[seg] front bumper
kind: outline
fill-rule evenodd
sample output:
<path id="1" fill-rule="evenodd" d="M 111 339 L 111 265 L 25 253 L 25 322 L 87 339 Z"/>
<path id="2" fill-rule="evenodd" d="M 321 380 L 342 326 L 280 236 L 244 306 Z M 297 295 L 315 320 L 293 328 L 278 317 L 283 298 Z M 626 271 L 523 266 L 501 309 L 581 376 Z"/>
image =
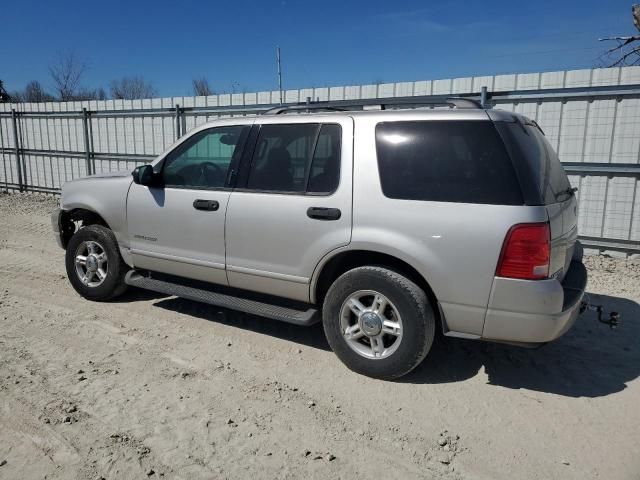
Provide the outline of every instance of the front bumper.
<path id="1" fill-rule="evenodd" d="M 497 277 L 494 282 L 484 325 L 482 338 L 488 340 L 534 344 L 549 342 L 561 336 L 571 328 L 580 313 L 582 299 L 584 295 L 587 281 L 587 272 L 581 258 L 574 257 L 562 282 L 554 279 L 538 281 L 517 280 Z"/>
<path id="2" fill-rule="evenodd" d="M 65 248 L 63 241 L 62 234 L 61 218 L 62 210 L 59 208 L 55 208 L 51 213 L 51 222 L 54 236 L 59 247 L 63 249 Z"/>

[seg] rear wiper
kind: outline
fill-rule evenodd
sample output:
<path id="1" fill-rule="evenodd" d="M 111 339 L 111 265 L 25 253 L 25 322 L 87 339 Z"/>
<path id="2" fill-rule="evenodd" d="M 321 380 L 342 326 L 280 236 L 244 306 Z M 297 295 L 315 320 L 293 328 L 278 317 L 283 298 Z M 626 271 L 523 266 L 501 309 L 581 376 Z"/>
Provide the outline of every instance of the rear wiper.
<path id="1" fill-rule="evenodd" d="M 531 120 L 532 124 L 538 129 L 543 136 L 546 136 L 544 132 L 537 122 L 535 120 Z"/>

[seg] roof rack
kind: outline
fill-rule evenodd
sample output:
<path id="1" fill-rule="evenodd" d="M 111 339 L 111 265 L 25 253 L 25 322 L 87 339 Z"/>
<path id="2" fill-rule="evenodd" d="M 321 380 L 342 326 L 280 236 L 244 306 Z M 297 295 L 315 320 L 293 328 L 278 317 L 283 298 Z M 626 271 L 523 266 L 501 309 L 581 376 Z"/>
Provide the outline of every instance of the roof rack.
<path id="1" fill-rule="evenodd" d="M 322 111 L 328 112 L 336 111 L 362 110 L 366 107 L 377 107 L 381 110 L 397 108 L 411 108 L 445 106 L 452 108 L 463 109 L 482 109 L 484 108 L 481 102 L 473 98 L 457 97 L 449 97 L 444 96 L 425 99 L 413 97 L 393 97 L 381 99 L 380 98 L 349 100 L 340 100 L 316 102 L 312 102 L 310 97 L 307 97 L 307 103 L 301 102 L 296 104 L 284 105 L 264 111 L 263 114 L 275 115 L 282 114 L 289 112 L 306 112 L 306 113 Z"/>
<path id="2" fill-rule="evenodd" d="M 308 114 L 310 110 L 319 111 L 345 111 L 348 109 L 335 107 L 327 105 L 321 105 L 317 103 L 309 103 L 307 104 L 301 104 L 286 106 L 275 107 L 265 111 L 261 113 L 263 114 L 276 115 L 285 113 L 289 111 L 307 111 Z"/>

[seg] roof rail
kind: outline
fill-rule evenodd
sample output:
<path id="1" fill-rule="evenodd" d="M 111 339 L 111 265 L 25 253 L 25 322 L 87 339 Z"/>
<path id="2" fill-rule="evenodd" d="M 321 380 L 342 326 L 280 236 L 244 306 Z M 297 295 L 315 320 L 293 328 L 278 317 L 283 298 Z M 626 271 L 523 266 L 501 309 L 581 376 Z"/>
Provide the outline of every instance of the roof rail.
<path id="1" fill-rule="evenodd" d="M 296 104 L 280 106 L 266 110 L 263 114 L 277 115 L 289 112 L 294 112 L 329 111 L 327 112 L 338 111 L 361 110 L 367 107 L 376 106 L 383 110 L 390 108 L 414 108 L 428 106 L 449 106 L 450 108 L 467 109 L 483 109 L 481 102 L 473 98 L 440 96 L 426 99 L 417 97 L 399 97 L 362 99 L 352 100 L 337 100 L 317 102 L 311 102 L 309 97 L 306 103 L 301 102 Z"/>
<path id="2" fill-rule="evenodd" d="M 346 111 L 346 109 L 332 106 L 315 103 L 311 103 L 307 104 L 301 104 L 286 106 L 282 106 L 271 108 L 261 113 L 263 114 L 276 115 L 285 113 L 289 111 L 307 111 L 308 114 L 310 110 L 319 111 Z"/>
<path id="3" fill-rule="evenodd" d="M 473 99 L 469 98 L 457 97 L 450 97 L 445 100 L 445 104 L 451 105 L 457 108 L 482 109 L 484 108 L 480 101 Z"/>

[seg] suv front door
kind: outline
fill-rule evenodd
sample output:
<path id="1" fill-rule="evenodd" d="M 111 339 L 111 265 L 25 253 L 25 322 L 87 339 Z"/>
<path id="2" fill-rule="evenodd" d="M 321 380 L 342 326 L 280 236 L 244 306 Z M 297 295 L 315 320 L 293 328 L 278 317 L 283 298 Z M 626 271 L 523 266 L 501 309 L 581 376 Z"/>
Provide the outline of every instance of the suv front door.
<path id="1" fill-rule="evenodd" d="M 350 243 L 351 233 L 353 119 L 342 116 L 323 116 L 321 121 L 314 118 L 288 119 L 286 125 L 281 118 L 261 119 L 260 124 L 254 125 L 240 171 L 237 187 L 231 195 L 227 213 L 226 237 L 227 243 L 227 275 L 231 286 L 303 301 L 309 301 L 309 283 L 314 270 L 321 259 L 332 250 Z"/>
<path id="2" fill-rule="evenodd" d="M 132 184 L 127 199 L 127 218 L 132 257 L 136 268 L 144 269 L 227 285 L 225 266 L 225 217 L 230 191 L 228 179 L 233 175 L 229 174 L 239 161 L 250 127 L 246 125 L 233 125 L 210 128 L 197 132 L 181 143 L 153 168 L 160 170 L 160 186 L 154 187 Z"/>

